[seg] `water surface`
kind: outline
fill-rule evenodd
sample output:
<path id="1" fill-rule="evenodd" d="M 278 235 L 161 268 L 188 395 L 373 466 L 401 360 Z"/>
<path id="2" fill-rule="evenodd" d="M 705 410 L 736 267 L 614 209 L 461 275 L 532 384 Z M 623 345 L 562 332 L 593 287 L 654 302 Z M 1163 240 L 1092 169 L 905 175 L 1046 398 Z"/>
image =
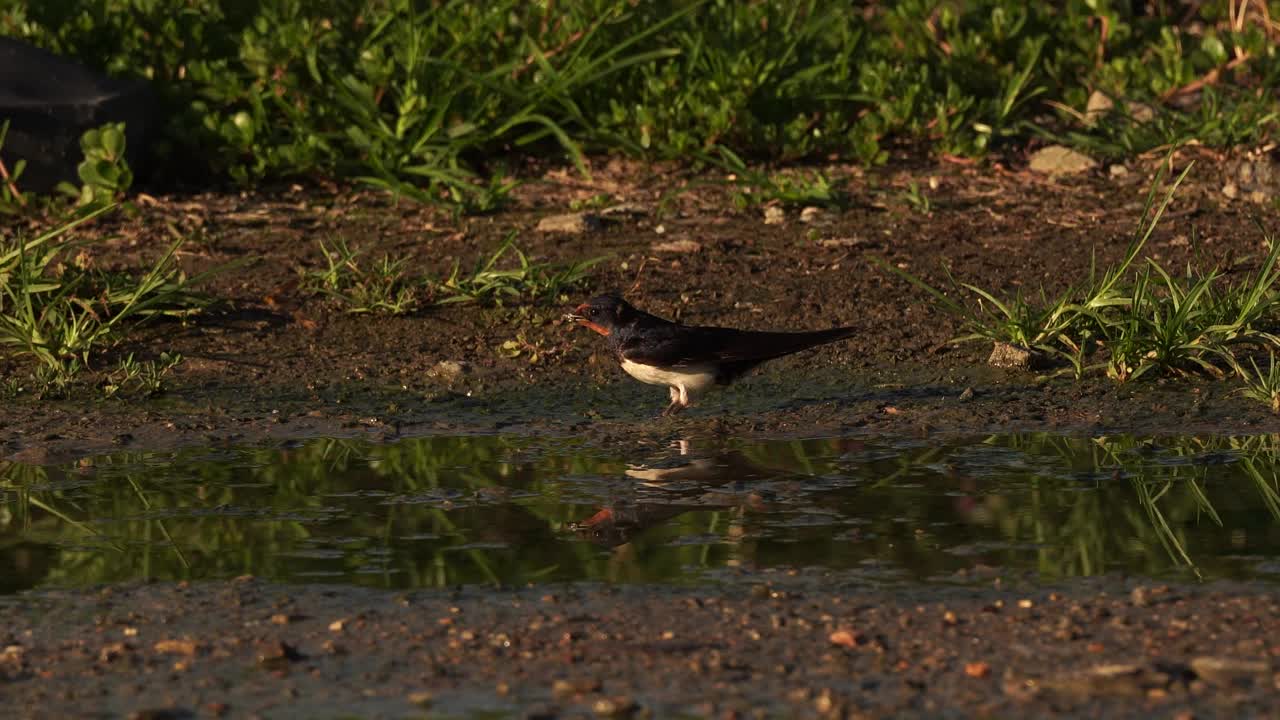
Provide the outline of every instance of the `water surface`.
<path id="1" fill-rule="evenodd" d="M 0 462 L 0 592 L 129 580 L 225 578 L 247 574 L 288 582 L 348 583 L 393 588 L 588 580 L 619 582 L 713 583 L 758 571 L 838 572 L 874 583 L 976 583 L 1010 571 L 1050 579 L 1113 572 L 1184 579 L 1228 577 L 1280 580 L 1280 437 L 1085 438 L 1034 434 L 919 439 L 858 437 L 678 445 L 622 455 L 582 442 L 511 437 L 428 437 L 378 444 L 354 440 L 318 440 L 275 448 L 209 448 L 170 453 L 121 452 L 54 467 Z"/>

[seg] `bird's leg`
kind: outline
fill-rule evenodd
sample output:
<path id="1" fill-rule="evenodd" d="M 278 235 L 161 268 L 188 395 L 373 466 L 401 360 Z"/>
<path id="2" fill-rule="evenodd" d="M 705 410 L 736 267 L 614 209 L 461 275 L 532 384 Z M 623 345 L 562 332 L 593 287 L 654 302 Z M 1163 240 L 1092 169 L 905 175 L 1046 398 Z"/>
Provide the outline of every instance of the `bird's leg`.
<path id="1" fill-rule="evenodd" d="M 671 402 L 659 417 L 665 417 L 677 414 L 687 406 L 687 396 L 682 389 L 671 385 L 670 392 Z"/>

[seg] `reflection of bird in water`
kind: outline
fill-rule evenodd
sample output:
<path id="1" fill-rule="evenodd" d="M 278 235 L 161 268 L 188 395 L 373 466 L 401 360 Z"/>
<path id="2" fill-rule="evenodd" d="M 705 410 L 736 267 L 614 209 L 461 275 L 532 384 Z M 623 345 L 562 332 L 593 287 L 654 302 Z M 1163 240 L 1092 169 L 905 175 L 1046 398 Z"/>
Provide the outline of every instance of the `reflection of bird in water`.
<path id="1" fill-rule="evenodd" d="M 625 473 L 627 477 L 638 482 L 633 485 L 631 497 L 614 502 L 583 521 L 571 524 L 570 529 L 592 542 L 611 547 L 627 543 L 636 533 L 694 509 L 720 509 L 738 506 L 760 507 L 762 500 L 755 492 L 744 498 L 734 493 L 716 492 L 719 488 L 732 483 L 755 481 L 779 476 L 783 472 L 763 467 L 746 458 L 740 451 L 728 451 L 702 457 L 689 457 L 688 442 L 678 441 L 680 452 L 679 464 L 664 466 L 631 466 Z"/>

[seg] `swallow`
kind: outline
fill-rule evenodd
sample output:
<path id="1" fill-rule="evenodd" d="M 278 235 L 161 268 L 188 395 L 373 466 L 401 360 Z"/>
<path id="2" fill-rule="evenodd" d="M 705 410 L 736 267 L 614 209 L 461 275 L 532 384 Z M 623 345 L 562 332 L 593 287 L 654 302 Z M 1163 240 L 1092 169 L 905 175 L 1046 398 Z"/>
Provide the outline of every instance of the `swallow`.
<path id="1" fill-rule="evenodd" d="M 604 336 L 624 371 L 643 383 L 669 386 L 670 403 L 661 416 L 674 415 L 691 405 L 699 394 L 716 385 L 728 385 L 764 362 L 849 337 L 857 331 L 851 326 L 804 332 L 774 332 L 685 325 L 666 320 L 634 308 L 615 292 L 598 296 L 579 306 L 565 318 Z"/>

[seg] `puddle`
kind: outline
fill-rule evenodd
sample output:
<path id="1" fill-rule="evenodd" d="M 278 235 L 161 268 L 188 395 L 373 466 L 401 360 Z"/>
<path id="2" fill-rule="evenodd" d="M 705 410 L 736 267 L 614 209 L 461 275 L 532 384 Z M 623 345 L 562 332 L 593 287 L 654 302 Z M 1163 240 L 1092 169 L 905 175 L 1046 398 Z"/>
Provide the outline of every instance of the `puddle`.
<path id="1" fill-rule="evenodd" d="M 729 443 L 715 448 L 686 444 L 627 459 L 583 442 L 512 437 L 434 437 L 379 444 L 353 440 L 320 440 L 269 449 L 210 448 L 172 453 L 119 452 L 59 467 L 0 463 L 0 592 L 143 579 L 224 578 L 250 574 L 269 580 L 355 584 L 394 588 L 574 581 L 703 583 L 730 580 L 738 570 L 838 571 L 876 583 L 980 583 L 1003 571 L 1031 572 L 1047 580 L 1115 572 L 1155 577 L 1280 579 L 1280 437 L 1198 438 L 1067 437 L 1035 434 L 938 439 L 841 438 Z"/>

